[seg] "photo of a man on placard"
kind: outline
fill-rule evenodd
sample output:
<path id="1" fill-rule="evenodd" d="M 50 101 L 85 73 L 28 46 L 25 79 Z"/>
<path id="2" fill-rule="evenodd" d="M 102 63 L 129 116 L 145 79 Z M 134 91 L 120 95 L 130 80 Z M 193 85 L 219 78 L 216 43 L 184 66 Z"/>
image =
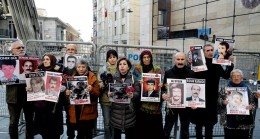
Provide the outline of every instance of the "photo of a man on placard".
<path id="1" fill-rule="evenodd" d="M 191 96 L 186 98 L 186 101 L 201 102 L 205 102 L 205 100 L 199 97 L 201 91 L 201 87 L 200 86 L 195 84 L 196 85 L 192 85 L 191 88 Z"/>
<path id="2" fill-rule="evenodd" d="M 183 104 L 184 87 L 184 86 L 183 84 L 179 84 L 173 83 L 171 84 L 170 85 L 170 89 L 169 87 L 170 91 L 170 98 L 169 103 L 172 105 L 179 105 Z"/>
<path id="3" fill-rule="evenodd" d="M 53 76 L 51 76 L 48 81 L 48 85 L 49 87 L 50 88 L 46 89 L 46 95 L 50 96 L 54 96 L 58 97 L 59 93 L 58 89 L 57 91 L 56 89 L 59 84 L 58 85 L 59 81 L 58 83 L 58 78 L 57 78 Z"/>
<path id="4" fill-rule="evenodd" d="M 155 80 L 151 79 L 150 79 L 146 81 L 147 87 L 148 88 L 147 91 L 143 92 L 143 97 L 159 97 L 159 95 L 157 91 L 155 89 Z"/>
<path id="5" fill-rule="evenodd" d="M 244 105 L 243 104 L 243 93 L 242 93 L 238 91 L 233 91 L 229 98 L 229 102 L 230 102 L 229 104 L 230 110 L 235 110 L 244 111 L 246 110 L 246 106 Z"/>
<path id="6" fill-rule="evenodd" d="M 33 70 L 34 64 L 32 60 L 26 60 L 22 63 L 22 67 L 23 71 L 21 74 L 23 74 L 33 72 Z"/>
<path id="7" fill-rule="evenodd" d="M 1 81 L 8 81 L 6 80 L 14 81 L 18 79 L 18 76 L 14 74 L 17 62 L 16 64 L 16 60 L 12 59 L 7 59 L 9 60 L 1 60 L 0 62 L 0 66 L 2 73 L 3 71 L 3 76 L 1 77 L 0 78 Z"/>
<path id="8" fill-rule="evenodd" d="M 203 65 L 203 62 L 199 56 L 199 53 L 196 49 L 192 54 L 192 66 L 199 66 Z"/>

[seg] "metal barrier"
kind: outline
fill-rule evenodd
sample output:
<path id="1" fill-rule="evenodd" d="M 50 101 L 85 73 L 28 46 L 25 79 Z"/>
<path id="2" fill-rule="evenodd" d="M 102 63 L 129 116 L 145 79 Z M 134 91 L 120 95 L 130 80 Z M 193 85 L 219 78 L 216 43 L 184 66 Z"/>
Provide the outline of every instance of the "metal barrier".
<path id="1" fill-rule="evenodd" d="M 179 50 L 175 48 L 173 48 L 162 46 L 147 46 L 133 45 L 129 45 L 111 44 L 105 44 L 97 48 L 97 53 L 96 57 L 97 63 L 101 64 L 98 66 L 103 66 L 106 62 L 106 54 L 107 50 L 112 49 L 116 50 L 118 53 L 119 57 L 127 57 L 132 63 L 134 65 L 138 63 L 140 63 L 139 56 L 142 50 L 147 49 L 151 50 L 153 57 L 153 63 L 158 65 L 162 68 L 163 72 L 171 68 L 173 64 L 172 61 L 172 56 L 176 54 Z"/>
<path id="2" fill-rule="evenodd" d="M 9 49 L 12 42 L 17 41 L 17 39 L 15 38 L 0 38 L 0 55 L 9 55 L 10 54 L 10 50 Z"/>
<path id="3" fill-rule="evenodd" d="M 27 56 L 28 55 L 37 55 L 41 61 L 42 56 L 46 53 L 49 53 L 54 54 L 57 59 L 58 60 L 59 60 L 64 56 L 66 49 L 64 49 L 66 44 L 76 44 L 77 46 L 77 52 L 78 54 L 82 54 L 84 59 L 86 59 L 91 69 L 92 70 L 96 71 L 95 65 L 96 65 L 94 57 L 95 55 L 96 50 L 96 46 L 95 44 L 91 42 L 73 41 L 57 41 L 39 40 L 29 40 L 25 43 L 26 49 Z"/>

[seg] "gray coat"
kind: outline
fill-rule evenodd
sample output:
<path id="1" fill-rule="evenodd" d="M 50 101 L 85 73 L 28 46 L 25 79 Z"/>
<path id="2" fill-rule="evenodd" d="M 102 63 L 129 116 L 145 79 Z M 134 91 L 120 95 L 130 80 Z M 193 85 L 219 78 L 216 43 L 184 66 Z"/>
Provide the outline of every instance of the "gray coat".
<path id="1" fill-rule="evenodd" d="M 140 84 L 137 80 L 132 74 L 131 72 L 128 73 L 124 82 L 121 80 L 120 75 L 118 72 L 114 75 L 114 82 L 119 84 L 126 83 L 131 83 L 135 90 L 133 91 L 134 96 L 131 100 L 130 104 L 114 103 L 112 103 L 111 110 L 111 118 L 110 123 L 111 121 L 111 126 L 118 129 L 124 130 L 128 128 L 133 127 L 136 125 L 136 114 L 137 104 L 139 100 L 140 102 Z"/>

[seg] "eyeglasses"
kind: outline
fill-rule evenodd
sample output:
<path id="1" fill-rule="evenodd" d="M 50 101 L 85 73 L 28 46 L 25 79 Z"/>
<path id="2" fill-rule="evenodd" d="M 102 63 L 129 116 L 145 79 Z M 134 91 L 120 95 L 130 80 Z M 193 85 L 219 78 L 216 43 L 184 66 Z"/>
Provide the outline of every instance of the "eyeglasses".
<path id="1" fill-rule="evenodd" d="M 243 76 L 239 75 L 233 75 L 230 77 L 235 78 L 241 78 Z"/>
<path id="2" fill-rule="evenodd" d="M 18 47 L 13 49 L 24 49 L 26 47 L 22 46 L 20 46 Z"/>
<path id="3" fill-rule="evenodd" d="M 67 49 L 67 51 L 75 51 L 75 49 Z"/>

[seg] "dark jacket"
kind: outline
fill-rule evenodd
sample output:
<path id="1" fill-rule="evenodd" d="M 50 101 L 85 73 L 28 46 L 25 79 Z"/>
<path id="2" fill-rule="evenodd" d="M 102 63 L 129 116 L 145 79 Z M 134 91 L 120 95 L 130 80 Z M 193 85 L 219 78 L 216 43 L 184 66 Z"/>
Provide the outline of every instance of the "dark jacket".
<path id="1" fill-rule="evenodd" d="M 197 58 L 196 61 L 194 58 L 192 61 L 192 66 L 199 66 L 203 65 L 203 61 L 201 59 Z"/>
<path id="2" fill-rule="evenodd" d="M 169 78 L 176 79 L 180 79 L 193 78 L 194 76 L 194 72 L 192 70 L 191 71 L 189 67 L 185 66 L 183 68 L 179 68 L 175 65 L 174 64 L 173 68 L 170 69 L 165 72 L 165 74 L 163 84 L 165 85 L 167 83 L 167 79 L 171 79 Z M 162 87 L 162 92 L 165 92 L 165 94 L 167 90 L 165 86 Z M 183 111 L 183 109 L 170 109 L 173 111 Z"/>
<path id="3" fill-rule="evenodd" d="M 143 97 L 155 97 L 159 97 L 159 95 L 155 90 L 149 95 L 151 96 L 148 96 L 148 91 L 147 91 L 143 93 Z"/>
<path id="4" fill-rule="evenodd" d="M 127 83 L 131 83 L 134 88 L 134 96 L 131 100 L 130 104 L 114 103 L 112 103 L 111 110 L 111 116 L 110 123 L 111 121 L 111 126 L 118 129 L 124 130 L 128 128 L 133 127 L 136 125 L 136 102 L 139 101 L 140 95 L 140 84 L 137 80 L 132 74 L 131 72 L 128 72 L 126 78 L 123 82 L 118 72 L 116 72 L 113 78 L 115 82 L 116 83 L 120 84 Z"/>
<path id="5" fill-rule="evenodd" d="M 205 87 L 205 94 L 206 108 L 198 108 L 194 110 L 192 110 L 192 117 L 191 122 L 195 124 L 203 124 L 201 125 L 211 124 L 213 125 L 217 123 L 217 109 L 218 97 L 219 83 L 220 77 L 227 79 L 230 77 L 230 73 L 233 69 L 233 63 L 231 66 L 227 66 L 225 70 L 223 69 L 221 65 L 216 64 L 212 64 L 212 59 L 206 58 L 206 64 L 208 69 L 207 71 L 197 72 L 195 74 L 196 78 L 204 79 L 206 80 Z"/>
<path id="6" fill-rule="evenodd" d="M 48 135 L 59 135 L 63 134 L 63 120 L 62 105 L 63 107 L 62 101 L 63 103 L 62 98 L 64 97 L 60 97 L 60 96 L 65 94 L 61 93 L 60 93 L 58 101 L 57 103 L 46 101 L 36 101 L 34 102 L 35 110 L 35 115 L 34 124 L 35 134 Z M 62 65 L 58 65 L 61 67 L 57 70 L 53 69 L 48 70 L 48 71 L 57 72 L 62 72 Z M 43 65 L 39 65 L 38 68 L 40 70 L 45 71 Z"/>
<path id="7" fill-rule="evenodd" d="M 220 104 L 222 104 L 222 108 L 220 121 L 221 125 L 222 125 L 226 128 L 233 129 L 243 129 L 241 130 L 249 129 L 253 128 L 255 124 L 254 119 L 254 112 L 257 106 L 255 103 L 255 97 L 253 93 L 252 93 L 250 88 L 242 81 L 240 84 L 236 84 L 229 80 L 228 87 L 246 87 L 247 89 L 249 106 L 250 105 L 252 106 L 252 110 L 249 111 L 249 114 L 251 115 L 227 115 L 226 105 L 223 105 L 223 101 L 225 100 L 220 99 Z M 243 119 L 243 121 L 242 121 L 238 119 Z"/>
<path id="8" fill-rule="evenodd" d="M 186 101 L 192 101 L 192 96 L 188 97 L 187 96 Z M 205 102 L 205 100 L 204 100 L 200 98 L 199 97 L 199 102 Z"/>
<path id="9" fill-rule="evenodd" d="M 26 85 L 24 84 L 14 84 L 10 85 L 6 85 L 6 102 L 9 103 L 15 104 L 19 102 L 25 101 L 26 103 L 27 99 L 27 93 L 25 87 L 26 89 Z"/>

